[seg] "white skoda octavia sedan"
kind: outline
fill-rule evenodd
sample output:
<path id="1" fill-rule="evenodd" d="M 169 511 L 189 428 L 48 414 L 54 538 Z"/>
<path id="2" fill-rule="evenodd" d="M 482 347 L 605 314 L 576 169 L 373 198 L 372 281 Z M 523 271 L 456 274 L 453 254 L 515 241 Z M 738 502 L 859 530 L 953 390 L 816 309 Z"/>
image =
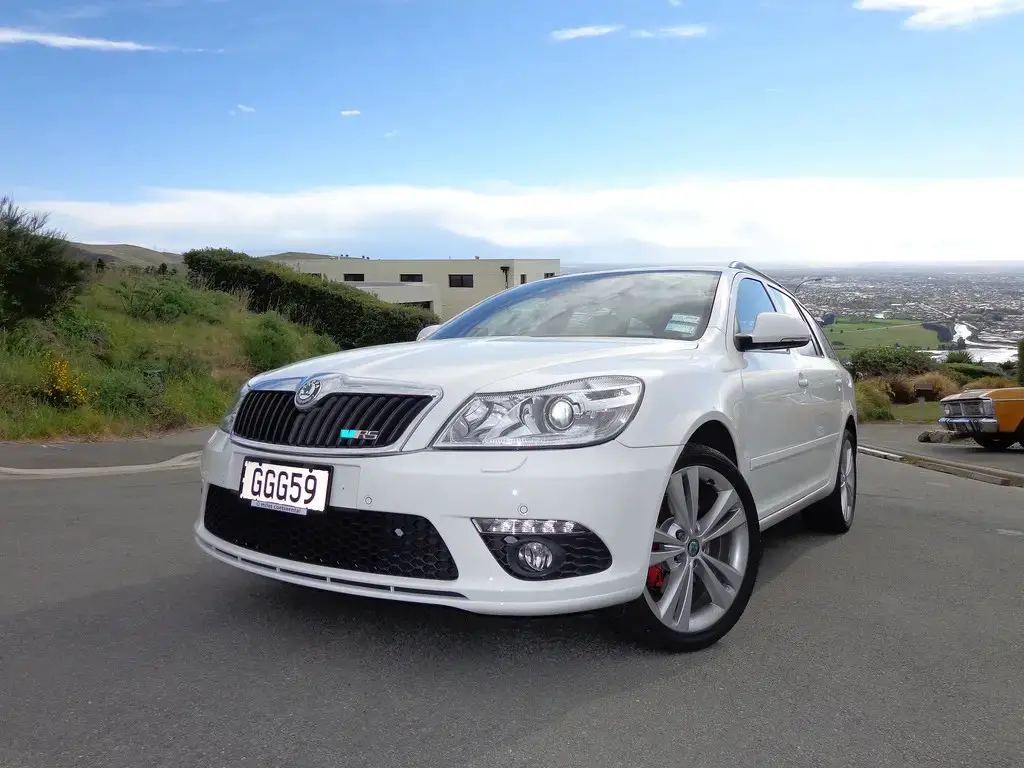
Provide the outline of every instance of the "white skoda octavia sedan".
<path id="1" fill-rule="evenodd" d="M 761 531 L 800 511 L 813 525 L 841 535 L 851 527 L 855 511 L 857 426 L 852 380 L 812 318 L 791 293 L 761 273 L 735 262 L 727 268 L 643 268 L 560 276 L 503 291 L 410 342 L 352 350 L 298 363 L 249 380 L 203 453 L 200 514 L 194 530 L 201 549 L 227 564 L 275 579 L 355 595 L 447 606 L 488 614 L 539 615 L 608 609 L 624 626 L 663 648 L 686 651 L 704 648 L 724 637 L 744 611 L 757 577 Z"/>

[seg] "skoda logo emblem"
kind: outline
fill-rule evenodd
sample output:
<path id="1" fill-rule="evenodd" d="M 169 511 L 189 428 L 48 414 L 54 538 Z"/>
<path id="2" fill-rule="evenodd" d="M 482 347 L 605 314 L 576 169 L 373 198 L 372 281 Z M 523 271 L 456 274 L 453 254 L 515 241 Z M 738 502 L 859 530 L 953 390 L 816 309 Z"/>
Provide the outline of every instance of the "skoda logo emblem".
<path id="1" fill-rule="evenodd" d="M 302 384 L 295 394 L 295 401 L 297 406 L 306 406 L 312 403 L 318 395 L 321 389 L 321 383 L 319 379 L 310 379 Z"/>

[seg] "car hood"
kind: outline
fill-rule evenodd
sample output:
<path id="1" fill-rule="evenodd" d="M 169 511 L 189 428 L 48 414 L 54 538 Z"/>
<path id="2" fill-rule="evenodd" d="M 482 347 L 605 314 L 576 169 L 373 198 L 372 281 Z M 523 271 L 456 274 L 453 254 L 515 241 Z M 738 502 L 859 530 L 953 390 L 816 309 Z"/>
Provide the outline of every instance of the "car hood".
<path id="1" fill-rule="evenodd" d="M 945 397 L 940 402 L 946 402 L 984 398 L 989 398 L 995 400 L 999 400 L 1018 399 L 1024 397 L 1024 387 L 1009 387 L 1003 388 L 971 389 Z"/>
<path id="2" fill-rule="evenodd" d="M 287 379 L 299 379 L 322 374 L 337 374 L 366 383 L 438 387 L 447 395 L 464 397 L 481 390 L 494 391 L 536 387 L 583 376 L 621 373 L 641 376 L 645 370 L 659 371 L 658 358 L 680 361 L 699 346 L 694 342 L 638 338 L 597 339 L 591 338 L 549 338 L 487 337 L 437 340 L 394 344 L 351 350 L 304 361 L 257 376 L 250 382 L 251 386 Z"/>

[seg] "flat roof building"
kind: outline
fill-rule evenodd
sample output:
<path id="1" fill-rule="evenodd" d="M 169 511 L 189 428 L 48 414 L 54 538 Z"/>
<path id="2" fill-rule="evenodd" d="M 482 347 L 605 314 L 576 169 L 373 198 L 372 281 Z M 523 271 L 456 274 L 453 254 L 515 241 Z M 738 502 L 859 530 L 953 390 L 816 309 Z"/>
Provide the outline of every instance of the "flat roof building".
<path id="1" fill-rule="evenodd" d="M 315 274 L 332 281 L 344 282 L 394 304 L 423 307 L 431 310 L 444 321 L 491 296 L 514 286 L 555 276 L 560 270 L 560 259 L 410 259 L 400 260 L 298 255 L 285 254 L 274 259 L 304 273 Z"/>

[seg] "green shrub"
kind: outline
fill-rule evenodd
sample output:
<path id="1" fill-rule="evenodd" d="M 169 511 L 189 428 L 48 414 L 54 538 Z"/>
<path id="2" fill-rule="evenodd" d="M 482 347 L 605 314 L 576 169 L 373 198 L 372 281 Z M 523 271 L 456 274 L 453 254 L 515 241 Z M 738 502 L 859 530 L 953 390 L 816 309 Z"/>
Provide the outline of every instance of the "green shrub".
<path id="1" fill-rule="evenodd" d="M 947 372 L 954 372 L 964 377 L 968 380 L 979 378 L 996 374 L 996 370 L 990 367 L 980 364 L 950 363 L 944 366 Z"/>
<path id="2" fill-rule="evenodd" d="M 304 325 L 318 333 L 328 335 L 343 349 L 415 340 L 417 334 L 423 327 L 439 322 L 435 315 L 425 310 L 388 304 L 364 292 L 343 284 L 327 282 L 309 275 L 304 275 L 279 264 L 249 258 L 231 251 L 224 255 L 213 249 L 188 251 L 183 257 L 192 280 L 226 293 L 243 293 L 248 296 L 250 310 L 259 313 L 276 310 L 293 322 Z"/>
<path id="3" fill-rule="evenodd" d="M 0 328 L 10 330 L 27 320 L 49 317 L 79 293 L 85 284 L 86 272 L 82 264 L 67 257 L 68 244 L 63 234 L 47 227 L 47 219 L 45 215 L 31 214 L 17 207 L 9 197 L 1 197 L 0 202 Z"/>
<path id="4" fill-rule="evenodd" d="M 56 336 L 68 342 L 75 343 L 89 342 L 104 337 L 109 330 L 104 323 L 91 316 L 79 304 L 73 303 L 67 305 L 53 315 L 49 322 L 49 326 Z"/>
<path id="5" fill-rule="evenodd" d="M 969 351 L 957 350 L 952 350 L 946 356 L 946 363 L 973 364 L 975 361 L 973 357 Z"/>
<path id="6" fill-rule="evenodd" d="M 858 417 L 858 421 L 862 422 L 881 421 L 893 421 L 894 417 L 887 384 L 879 379 L 869 379 L 855 383 L 855 393 Z"/>
<path id="7" fill-rule="evenodd" d="M 247 331 L 243 340 L 245 353 L 256 374 L 279 368 L 301 359 L 302 355 L 299 336 L 296 330 L 275 313 L 268 313 L 259 317 Z"/>
<path id="8" fill-rule="evenodd" d="M 148 278 L 132 277 L 121 280 L 114 289 L 120 299 L 124 313 L 133 318 L 155 322 L 169 323 L 190 315 L 195 315 L 207 320 L 216 314 L 215 304 L 201 293 L 194 290 L 183 280 L 170 278 Z"/>
<path id="9" fill-rule="evenodd" d="M 935 369 L 935 363 L 929 355 L 914 348 L 889 346 L 862 347 L 850 355 L 850 362 L 855 375 L 862 377 L 892 376 L 901 374 L 913 376 L 928 372 Z"/>
<path id="10" fill-rule="evenodd" d="M 212 367 L 209 363 L 187 348 L 180 347 L 171 351 L 163 360 L 163 375 L 166 380 L 181 379 L 202 379 L 210 376 Z"/>
<path id="11" fill-rule="evenodd" d="M 96 392 L 96 405 L 102 411 L 112 416 L 133 416 L 153 412 L 158 394 L 155 377 L 147 376 L 140 368 L 123 367 L 105 370 L 94 384 Z"/>

